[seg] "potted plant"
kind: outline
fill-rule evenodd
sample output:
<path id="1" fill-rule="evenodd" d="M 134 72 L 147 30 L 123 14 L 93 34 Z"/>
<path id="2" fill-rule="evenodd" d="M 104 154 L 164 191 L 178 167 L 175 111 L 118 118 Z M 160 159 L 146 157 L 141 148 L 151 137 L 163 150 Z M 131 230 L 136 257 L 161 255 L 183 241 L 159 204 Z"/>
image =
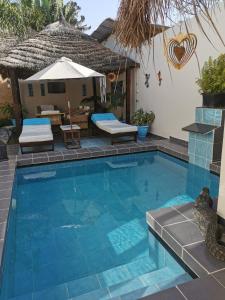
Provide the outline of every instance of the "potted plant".
<path id="1" fill-rule="evenodd" d="M 208 107 L 216 108 L 220 107 L 225 107 L 225 54 L 221 54 L 218 58 L 214 59 L 213 60 L 210 56 L 207 62 L 206 61 L 201 71 L 201 78 L 199 78 L 196 82 L 200 88 L 200 92 L 203 96 L 203 106 Z"/>
<path id="2" fill-rule="evenodd" d="M 132 118 L 132 123 L 137 126 L 138 126 L 138 137 L 143 139 L 144 138 L 146 137 L 149 130 L 150 125 L 152 124 L 155 118 L 155 116 L 154 112 L 150 111 L 151 112 L 143 112 L 145 111 L 141 108 L 135 112 Z"/>
<path id="3" fill-rule="evenodd" d="M 4 115 L 5 119 L 10 120 L 12 125 L 16 126 L 16 122 L 15 117 L 13 105 L 7 102 L 0 104 L 0 113 L 2 113 Z M 28 113 L 25 107 L 23 105 L 22 109 L 22 113 L 24 118 L 26 117 Z"/>
<path id="4" fill-rule="evenodd" d="M 6 102 L 4 103 L 2 103 L 0 107 L 0 111 L 6 120 L 10 121 L 12 123 L 10 124 L 14 124 L 14 112 L 13 107 L 10 103 Z"/>

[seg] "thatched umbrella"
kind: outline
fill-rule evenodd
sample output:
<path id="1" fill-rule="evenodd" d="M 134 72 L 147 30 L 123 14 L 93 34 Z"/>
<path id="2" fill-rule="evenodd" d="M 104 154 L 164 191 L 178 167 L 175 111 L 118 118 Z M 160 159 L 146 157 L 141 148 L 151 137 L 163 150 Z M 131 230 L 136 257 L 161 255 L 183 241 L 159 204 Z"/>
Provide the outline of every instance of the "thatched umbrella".
<path id="1" fill-rule="evenodd" d="M 0 70 L 7 70 L 11 81 L 13 95 L 16 112 L 17 126 L 20 126 L 21 109 L 20 108 L 20 98 L 18 82 L 18 78 L 25 78 L 44 68 L 63 56 L 65 56 L 77 63 L 92 69 L 98 72 L 106 74 L 113 71 L 122 71 L 137 66 L 135 62 L 130 59 L 120 55 L 103 46 L 91 37 L 88 35 L 76 29 L 62 20 L 49 25 L 42 31 L 30 38 L 18 44 L 17 46 L 10 50 L 7 56 L 0 59 Z"/>
<path id="2" fill-rule="evenodd" d="M 44 68 L 63 56 L 69 57 L 72 61 L 90 68 L 96 71 L 106 73 L 120 69 L 124 70 L 128 67 L 135 67 L 135 62 L 120 55 L 103 46 L 91 37 L 88 35 L 78 30 L 66 23 L 60 21 L 49 25 L 42 31 L 38 33 L 33 37 L 19 44 L 9 52 L 7 57 L 3 57 L 0 61 L 0 68 L 11 68 L 30 73 L 33 73 Z"/>

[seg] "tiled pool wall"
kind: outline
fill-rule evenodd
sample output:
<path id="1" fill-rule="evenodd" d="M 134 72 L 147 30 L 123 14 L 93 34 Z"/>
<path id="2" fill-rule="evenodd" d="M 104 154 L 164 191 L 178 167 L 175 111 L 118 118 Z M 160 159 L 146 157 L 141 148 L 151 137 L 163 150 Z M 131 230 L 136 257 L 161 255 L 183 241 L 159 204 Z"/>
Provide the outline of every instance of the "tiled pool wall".
<path id="1" fill-rule="evenodd" d="M 200 107 L 196 108 L 195 119 L 197 123 L 205 124 L 209 125 L 218 126 L 218 128 L 207 134 L 202 134 L 190 132 L 189 135 L 189 146 L 188 148 L 189 162 L 209 170 L 211 162 L 216 162 L 221 160 L 222 145 L 223 137 L 223 126 L 224 122 L 225 110 L 221 109 L 204 108 Z"/>
<path id="2" fill-rule="evenodd" d="M 124 145 L 119 145 L 95 148 L 91 149 L 69 150 L 65 151 L 40 153 L 24 155 L 19 155 L 10 159 L 9 161 L 0 162 L 0 189 L 1 193 L 0 198 L 1 222 L 0 255 L 0 261 L 1 275 L 4 271 L 4 268 L 2 260 L 3 254 L 3 249 L 5 249 L 5 238 L 7 235 L 7 229 L 6 224 L 12 222 L 13 218 L 8 215 L 11 203 L 11 196 L 14 179 L 15 167 L 27 166 L 65 161 L 72 160 L 78 160 L 103 156 L 108 156 L 121 154 L 136 153 L 148 151 L 159 151 L 188 162 L 188 155 L 187 148 L 172 142 L 169 140 L 152 140 L 150 141 L 146 141 L 142 143 L 136 143 Z M 218 175 L 220 172 L 220 165 L 211 164 L 211 170 Z M 11 275 L 10 274 L 6 274 L 6 278 Z M 0 282 L 2 279 L 2 275 L 0 279 Z"/>

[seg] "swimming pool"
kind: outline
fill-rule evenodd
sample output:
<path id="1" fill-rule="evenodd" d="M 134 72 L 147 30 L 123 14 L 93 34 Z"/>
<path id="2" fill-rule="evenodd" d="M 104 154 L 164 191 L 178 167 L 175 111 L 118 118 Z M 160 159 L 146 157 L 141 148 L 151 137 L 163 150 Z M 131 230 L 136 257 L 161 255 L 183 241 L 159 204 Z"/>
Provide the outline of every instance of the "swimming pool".
<path id="1" fill-rule="evenodd" d="M 119 296 L 123 299 L 134 299 L 189 280 L 191 276 L 181 267 L 173 257 L 148 230 L 145 218 L 145 214 L 147 210 L 160 208 L 192 201 L 196 197 L 203 186 L 209 186 L 213 197 L 218 195 L 218 177 L 205 170 L 158 152 L 146 153 L 40 166 L 18 169 L 15 182 L 7 236 L 7 245 L 4 257 L 4 273 L 1 292 L 1 299 L 22 299 L 26 300 L 49 299 L 63 300 L 68 299 L 107 299 Z"/>

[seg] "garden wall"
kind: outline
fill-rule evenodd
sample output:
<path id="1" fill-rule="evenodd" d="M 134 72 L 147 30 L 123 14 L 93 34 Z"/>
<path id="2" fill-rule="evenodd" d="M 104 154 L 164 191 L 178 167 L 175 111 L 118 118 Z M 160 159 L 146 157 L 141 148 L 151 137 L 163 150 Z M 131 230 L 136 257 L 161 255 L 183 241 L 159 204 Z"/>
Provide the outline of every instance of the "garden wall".
<path id="1" fill-rule="evenodd" d="M 183 127 L 195 121 L 195 107 L 202 106 L 202 98 L 198 91 L 198 87 L 195 82 L 199 75 L 198 60 L 201 68 L 209 56 L 216 57 L 221 53 L 225 53 L 225 48 L 216 34 L 208 24 L 204 23 L 204 27 L 213 44 L 212 46 L 199 28 L 195 20 L 191 19 L 189 23 L 191 32 L 197 35 L 198 43 L 196 52 L 198 61 L 194 55 L 187 65 L 182 70 L 175 70 L 172 66 L 169 68 L 164 54 L 163 39 L 162 34 L 158 34 L 154 39 L 154 52 L 147 46 L 142 48 L 142 61 L 139 55 L 135 54 L 129 55 L 133 58 L 141 63 L 141 68 L 137 70 L 136 77 L 134 101 L 133 105 L 137 108 L 143 107 L 146 110 L 152 110 L 156 113 L 156 118 L 151 131 L 156 134 L 167 138 L 171 136 L 182 139 L 188 140 L 188 134 L 182 131 Z M 217 9 L 216 12 L 215 23 L 225 41 L 225 11 L 223 6 L 221 10 Z M 176 35 L 181 31 L 185 32 L 184 26 L 178 25 L 166 31 L 167 39 Z M 115 51 L 124 52 L 119 46 L 115 46 L 115 40 L 112 35 L 104 44 Z M 149 89 L 145 85 L 145 74 L 150 72 Z M 159 84 L 157 74 L 161 70 L 162 82 L 160 87 Z"/>

